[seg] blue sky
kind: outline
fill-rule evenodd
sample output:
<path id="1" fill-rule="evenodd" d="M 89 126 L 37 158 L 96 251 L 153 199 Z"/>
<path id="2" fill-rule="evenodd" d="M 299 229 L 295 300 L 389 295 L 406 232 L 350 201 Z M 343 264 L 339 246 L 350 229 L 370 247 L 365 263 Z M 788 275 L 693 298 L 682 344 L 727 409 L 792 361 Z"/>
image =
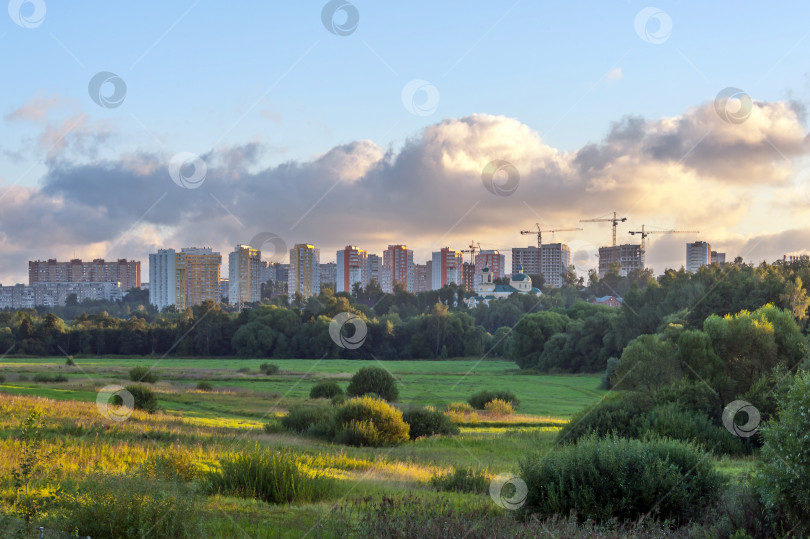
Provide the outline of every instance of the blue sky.
<path id="1" fill-rule="evenodd" d="M 642 40 L 633 23 L 647 2 L 382 2 L 352 1 L 361 17 L 356 31 L 346 36 L 332 35 L 321 22 L 322 1 L 225 3 L 199 2 L 149 2 L 133 3 L 45 1 L 45 18 L 36 28 L 25 28 L 0 15 L 0 95 L 4 122 L 0 150 L 0 189 L 14 186 L 38 189 L 52 181 L 56 164 L 75 166 L 114 162 L 129 154 L 170 155 L 186 150 L 200 155 L 255 143 L 263 149 L 244 169 L 254 174 L 288 162 L 309 163 L 337 147 L 364 140 L 396 154 L 429 128 L 445 120 L 480 114 L 516 119 L 557 152 L 573 154 L 590 143 L 600 143 L 623 116 L 640 116 L 652 122 L 687 115 L 689 110 L 709 104 L 724 87 L 742 88 L 755 102 L 803 104 L 808 99 L 809 5 L 801 2 L 784 3 L 777 9 L 753 2 L 658 2 L 654 5 L 672 21 L 672 32 L 657 44 Z M 118 108 L 102 108 L 90 100 L 87 83 L 98 71 L 114 72 L 127 84 L 126 98 Z M 422 116 L 409 113 L 400 94 L 410 80 L 426 80 L 436 87 L 440 99 L 434 113 Z M 47 132 L 83 114 L 93 140 L 49 153 Z M 191 242 L 177 230 L 167 235 L 166 223 L 154 222 L 155 230 L 143 232 L 139 259 L 162 241 Z M 735 226 L 716 235 L 737 248 L 757 233 L 750 221 L 738 216 Z M 25 258 L 33 252 L 7 243 L 7 250 Z M 695 226 L 667 217 L 660 226 Z M 512 239 L 492 239 L 492 246 L 506 247 Z M 16 271 L 0 269 L 0 278 L 14 278 Z M 324 244 L 326 252 L 343 243 L 335 239 Z M 538 220 L 528 212 L 519 228 Z M 791 228 L 782 220 L 770 235 Z M 72 237 L 74 250 L 90 240 Z M 34 5 L 23 3 L 23 15 L 29 15 Z M 727 196 L 738 196 L 726 182 Z M 116 243 L 114 236 L 94 243 Z M 461 217 L 468 207 L 460 207 L 454 217 Z M 762 217 L 767 210 L 747 208 Z M 44 244 L 41 257 L 54 249 Z M 804 128 L 803 114 L 794 119 Z M 646 29 L 657 32 L 655 20 Z M 674 256 L 661 262 L 675 265 Z"/>

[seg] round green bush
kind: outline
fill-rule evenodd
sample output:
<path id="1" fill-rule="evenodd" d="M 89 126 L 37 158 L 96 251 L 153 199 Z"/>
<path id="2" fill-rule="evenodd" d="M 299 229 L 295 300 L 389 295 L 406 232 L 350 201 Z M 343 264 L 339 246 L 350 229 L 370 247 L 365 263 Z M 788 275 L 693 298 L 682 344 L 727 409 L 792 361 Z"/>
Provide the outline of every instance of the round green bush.
<path id="1" fill-rule="evenodd" d="M 149 367 L 143 366 L 137 366 L 130 369 L 129 374 L 129 378 L 131 381 L 145 383 L 154 383 L 158 381 L 158 377 Z"/>
<path id="2" fill-rule="evenodd" d="M 499 390 L 495 391 L 489 390 L 483 390 L 469 397 L 467 402 L 474 408 L 480 410 L 484 410 L 487 403 L 497 399 L 504 401 L 511 404 L 513 408 L 517 408 L 519 404 L 518 400 L 512 392 L 507 390 Z"/>
<path id="3" fill-rule="evenodd" d="M 810 372 L 803 371 L 796 375 L 786 394 L 780 400 L 776 419 L 771 421 L 760 429 L 764 439 L 761 455 L 764 466 L 759 478 L 767 505 L 782 513 L 783 518 L 788 521 L 787 529 L 796 526 L 796 536 L 810 536 L 810 458 Z"/>
<path id="4" fill-rule="evenodd" d="M 309 396 L 312 399 L 317 399 L 322 398 L 331 399 L 335 397 L 344 395 L 344 392 L 337 382 L 331 380 L 327 380 L 316 383 L 311 389 Z"/>
<path id="5" fill-rule="evenodd" d="M 321 423 L 322 427 L 317 429 L 319 433 L 324 430 L 323 426 L 331 427 L 334 410 L 331 406 L 325 405 L 319 405 L 315 406 L 297 406 L 290 409 L 287 415 L 281 418 L 281 425 L 289 431 L 301 434 L 307 433 L 312 434 L 312 429 Z"/>
<path id="6" fill-rule="evenodd" d="M 383 400 L 366 397 L 356 397 L 345 402 L 334 410 L 333 429 L 333 438 L 340 443 L 357 446 L 368 446 L 375 447 L 396 445 L 408 440 L 410 427 L 404 420 L 401 412 Z"/>
<path id="7" fill-rule="evenodd" d="M 352 377 L 346 392 L 351 397 L 367 395 L 373 393 L 390 402 L 396 401 L 398 397 L 398 389 L 394 377 L 385 369 L 378 367 L 363 367 L 355 373 Z"/>
<path id="8" fill-rule="evenodd" d="M 264 373 L 269 376 L 277 373 L 280 369 L 278 365 L 271 363 L 266 362 L 261 364 L 260 371 Z"/>
<path id="9" fill-rule="evenodd" d="M 649 419 L 646 415 L 653 405 L 653 401 L 650 395 L 643 393 L 626 391 L 612 394 L 596 404 L 579 412 L 562 428 L 558 435 L 558 441 L 574 442 L 592 432 L 601 436 L 614 433 L 624 437 L 635 438 L 640 436 L 649 429 Z"/>
<path id="10" fill-rule="evenodd" d="M 125 389 L 133 396 L 134 404 L 134 408 L 137 409 L 143 410 L 151 414 L 158 410 L 158 401 L 156 396 L 152 389 L 143 385 L 128 385 Z"/>
<path id="11" fill-rule="evenodd" d="M 556 515 L 567 517 L 574 512 L 579 520 L 590 519 L 602 524 L 614 519 L 622 522 L 630 522 L 652 513 L 656 518 L 684 521 L 698 518 L 717 502 L 723 485 L 723 479 L 714 468 L 714 462 L 695 447 L 680 441 L 666 440 L 642 441 L 612 437 L 604 438 L 591 435 L 574 444 L 565 444 L 548 453 L 522 462 L 520 476 L 528 487 L 526 500 L 521 510 L 524 516 L 535 514 L 545 517 Z"/>
<path id="12" fill-rule="evenodd" d="M 206 381 L 202 381 L 197 383 L 196 388 L 201 391 L 212 391 L 213 387 L 211 383 Z"/>
<path id="13" fill-rule="evenodd" d="M 410 426 L 409 435 L 412 440 L 423 436 L 444 435 L 455 435 L 459 433 L 459 427 L 453 423 L 448 416 L 441 412 L 424 408 L 413 408 L 406 411 L 402 414 L 404 421 Z"/>

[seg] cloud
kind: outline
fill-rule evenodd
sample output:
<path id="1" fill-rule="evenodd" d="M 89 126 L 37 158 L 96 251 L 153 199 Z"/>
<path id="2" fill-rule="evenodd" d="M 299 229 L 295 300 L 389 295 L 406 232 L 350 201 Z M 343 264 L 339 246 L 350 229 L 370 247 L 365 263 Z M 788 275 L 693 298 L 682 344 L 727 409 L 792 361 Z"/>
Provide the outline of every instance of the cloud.
<path id="1" fill-rule="evenodd" d="M 264 230 L 280 235 L 288 245 L 312 241 L 320 247 L 323 261 L 334 260 L 335 250 L 352 243 L 378 253 L 391 243 L 406 243 L 416 250 L 416 261 L 426 261 L 431 251 L 447 245 L 460 249 L 474 239 L 485 248 L 505 249 L 532 243 L 518 233 L 536 222 L 545 227 L 578 225 L 579 219 L 601 216 L 617 210 L 630 220 L 618 230 L 622 241 L 633 239 L 626 232 L 642 225 L 701 230 L 699 234 L 653 237 L 647 259 L 657 270 L 683 264 L 684 243 L 704 238 L 732 259 L 758 237 L 794 228 L 788 211 L 771 216 L 775 203 L 764 194 L 779 194 L 795 174 L 793 161 L 807 155 L 807 136 L 801 124 L 801 112 L 787 102 L 756 102 L 750 118 L 740 125 L 723 122 L 710 102 L 691 108 L 679 116 L 656 119 L 625 117 L 612 124 L 602 140 L 569 153 L 550 146 L 530 127 L 513 118 L 483 114 L 447 119 L 423 129 L 396 151 L 363 140 L 337 146 L 307 161 L 290 161 L 265 169 L 258 165 L 267 148 L 257 142 L 218 149 L 201 156 L 208 170 L 199 189 L 184 190 L 171 181 L 166 167 L 172 156 L 135 151 L 111 160 L 87 159 L 91 148 L 112 133 L 85 123 L 60 138 L 68 141 L 50 161 L 40 188 L 0 188 L 0 244 L 9 255 L 0 272 L 0 280 L 23 275 L 27 258 L 65 258 L 90 246 L 97 256 L 145 259 L 150 251 L 169 246 L 208 245 L 226 253 Z M 508 160 L 520 174 L 520 183 L 512 196 L 495 196 L 482 184 L 482 170 L 493 160 Z M 609 225 L 587 223 L 582 232 L 561 234 L 554 239 L 598 246 L 610 239 Z M 801 229 L 781 242 L 766 241 L 751 254 L 773 259 L 803 246 L 789 244 L 810 239 Z M 81 161 L 66 157 L 77 149 L 86 157 Z M 764 221 L 762 230 L 751 224 L 755 218 Z"/>
<path id="2" fill-rule="evenodd" d="M 606 77 L 608 80 L 619 80 L 623 78 L 623 73 L 621 67 L 617 67 L 608 72 L 608 73 Z"/>

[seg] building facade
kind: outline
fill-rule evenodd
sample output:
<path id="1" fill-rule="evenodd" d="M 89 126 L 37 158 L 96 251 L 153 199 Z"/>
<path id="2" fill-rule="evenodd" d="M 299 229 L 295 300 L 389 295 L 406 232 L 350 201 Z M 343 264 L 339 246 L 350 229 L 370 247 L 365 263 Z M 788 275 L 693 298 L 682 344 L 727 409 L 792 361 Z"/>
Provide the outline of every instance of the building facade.
<path id="1" fill-rule="evenodd" d="M 59 262 L 53 258 L 45 261 L 29 261 L 29 285 L 41 282 L 105 282 L 120 283 L 120 287 L 126 292 L 132 288 L 141 288 L 141 265 L 140 261 L 121 259 L 114 261 L 106 261 L 102 259 L 96 259 L 91 262 L 86 262 L 76 259 L 65 262 Z"/>
<path id="2" fill-rule="evenodd" d="M 229 277 L 228 298 L 230 303 L 235 305 L 261 301 L 261 284 L 262 270 L 261 251 L 246 245 L 237 245 L 234 251 L 229 254 Z"/>
<path id="3" fill-rule="evenodd" d="M 365 288 L 370 280 L 369 255 L 366 251 L 355 246 L 346 246 L 345 248 L 336 252 L 336 292 L 351 292 L 355 284 L 358 283 Z"/>
<path id="4" fill-rule="evenodd" d="M 459 286 L 463 284 L 463 253 L 444 246 L 440 251 L 432 253 L 431 276 L 431 289 L 436 290 L 453 283 Z"/>
<path id="5" fill-rule="evenodd" d="M 381 283 L 381 279 L 382 261 L 380 256 L 376 254 L 368 254 L 368 282 L 375 280 L 378 284 Z"/>
<path id="6" fill-rule="evenodd" d="M 429 264 L 414 264 L 414 292 L 425 292 L 431 290 L 431 273 Z"/>
<path id="7" fill-rule="evenodd" d="M 475 276 L 475 264 L 472 262 L 463 262 L 462 267 L 462 284 L 465 289 L 470 292 L 474 290 Z"/>
<path id="8" fill-rule="evenodd" d="M 11 286 L 0 286 L 0 309 L 27 309 L 39 306 L 51 307 L 64 306 L 70 295 L 75 295 L 78 303 L 88 300 L 98 300 L 117 301 L 123 299 L 123 289 L 115 282 L 36 282 L 29 285 L 19 284 Z"/>
<path id="9" fill-rule="evenodd" d="M 414 274 L 413 251 L 408 249 L 405 245 L 389 245 L 383 255 L 383 263 L 381 271 L 381 279 L 380 283 L 383 291 L 389 293 L 393 293 L 396 284 L 402 285 L 408 292 L 414 292 Z"/>
<path id="10" fill-rule="evenodd" d="M 523 248 L 512 248 L 512 253 L 511 274 L 521 273 L 521 267 L 524 273 L 530 275 L 538 275 L 541 273 L 540 266 L 540 252 L 542 251 L 535 246 L 530 246 Z"/>
<path id="11" fill-rule="evenodd" d="M 571 252 L 568 246 L 562 243 L 552 243 L 548 244 L 542 244 L 540 252 L 540 272 L 543 276 L 545 285 L 558 288 L 562 286 L 565 280 L 563 276 L 567 273 L 568 269 L 571 264 Z M 524 268 L 523 273 L 532 274 Z"/>
<path id="12" fill-rule="evenodd" d="M 480 250 L 475 257 L 475 274 L 473 286 L 477 288 L 478 285 L 482 283 L 482 277 L 481 273 L 484 268 L 489 268 L 493 280 L 501 278 L 505 276 L 505 255 L 501 254 L 498 250 Z"/>
<path id="13" fill-rule="evenodd" d="M 693 273 L 697 272 L 701 267 L 709 264 L 711 260 L 711 247 L 709 243 L 702 241 L 697 241 L 695 242 L 686 244 L 686 262 L 685 267 L 686 271 Z"/>
<path id="14" fill-rule="evenodd" d="M 476 295 L 466 299 L 465 302 L 469 308 L 474 308 L 479 304 L 488 304 L 492 300 L 503 299 L 508 297 L 514 293 L 542 295 L 542 293 L 539 289 L 532 287 L 532 282 L 530 277 L 523 273 L 517 272 L 512 274 L 508 285 L 494 283 L 494 274 L 488 267 L 484 267 L 480 273 L 482 280 L 476 287 Z"/>
<path id="15" fill-rule="evenodd" d="M 320 256 L 319 249 L 315 248 L 312 244 L 303 243 L 297 244 L 290 250 L 290 263 L 288 277 L 288 291 L 291 298 L 297 293 L 300 294 L 305 298 L 320 295 Z"/>
<path id="16" fill-rule="evenodd" d="M 337 279 L 337 265 L 333 262 L 325 263 L 320 264 L 320 289 L 322 290 L 327 287 L 330 287 L 335 290 Z"/>
<path id="17" fill-rule="evenodd" d="M 221 299 L 220 275 L 222 258 L 219 252 L 214 252 L 209 248 L 201 248 L 191 247 L 177 252 L 173 249 L 164 249 L 149 255 L 150 265 L 150 302 L 160 310 L 172 305 L 182 309 L 200 304 L 208 299 L 219 303 Z"/>
<path id="18" fill-rule="evenodd" d="M 620 276 L 626 276 L 631 272 L 635 270 L 642 270 L 645 268 L 644 255 L 640 245 L 628 244 L 614 246 L 602 247 L 599 248 L 599 261 L 598 274 L 599 278 L 603 278 L 609 271 L 612 264 L 619 263 Z"/>
<path id="19" fill-rule="evenodd" d="M 714 251 L 711 251 L 711 257 L 710 262 L 713 264 L 717 263 L 720 264 L 724 264 L 726 261 L 726 253 Z"/>

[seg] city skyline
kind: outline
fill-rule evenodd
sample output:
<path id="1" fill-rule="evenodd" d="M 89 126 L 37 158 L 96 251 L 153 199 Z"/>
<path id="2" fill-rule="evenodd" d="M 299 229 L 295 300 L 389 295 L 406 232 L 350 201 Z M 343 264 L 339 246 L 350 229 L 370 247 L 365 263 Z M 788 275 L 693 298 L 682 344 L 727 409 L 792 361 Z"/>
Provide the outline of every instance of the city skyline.
<path id="1" fill-rule="evenodd" d="M 24 282 L 26 260 L 147 258 L 148 254 L 170 245 L 208 245 L 222 254 L 264 232 L 279 236 L 287 247 L 313 240 L 327 256 L 351 243 L 381 254 L 389 243 L 405 242 L 420 262 L 445 245 L 465 250 L 471 240 L 504 253 L 509 268 L 511 247 L 526 247 L 518 232 L 532 225 L 565 226 L 616 211 L 630 219 L 618 229 L 619 243 L 634 243 L 627 231 L 641 226 L 701 230 L 694 238 L 657 236 L 647 245 L 646 262 L 656 272 L 682 266 L 683 240 L 711 242 L 713 248 L 755 262 L 809 252 L 810 181 L 805 108 L 809 86 L 803 60 L 810 49 L 801 17 L 810 7 L 798 3 L 790 20 L 762 21 L 754 9 L 731 13 L 717 5 L 699 11 L 666 5 L 647 21 L 643 5 L 609 6 L 594 3 L 548 7 L 519 3 L 509 7 L 480 3 L 464 11 L 445 5 L 381 6 L 357 2 L 360 24 L 342 35 L 323 23 L 321 3 L 291 6 L 252 6 L 250 18 L 195 4 L 187 9 L 155 5 L 149 17 L 81 7 L 69 11 L 49 2 L 44 18 L 28 25 L 5 17 L 0 46 L 26 50 L 26 55 L 4 55 L 4 66 L 14 84 L 5 85 L 4 142 L 0 158 L 0 283 Z M 582 224 L 583 231 L 548 238 L 587 254 L 609 244 L 610 231 L 601 224 Z M 216 77 L 204 70 L 206 60 L 227 58 Z M 409 21 L 424 29 L 418 39 L 405 39 Z M 225 35 L 214 47 L 206 37 L 214 27 Z M 720 44 L 734 41 L 738 54 L 728 55 Z M 432 13 L 427 27 L 419 11 Z M 443 26 L 456 27 L 449 41 Z M 543 32 L 528 30 L 540 20 Z"/>

